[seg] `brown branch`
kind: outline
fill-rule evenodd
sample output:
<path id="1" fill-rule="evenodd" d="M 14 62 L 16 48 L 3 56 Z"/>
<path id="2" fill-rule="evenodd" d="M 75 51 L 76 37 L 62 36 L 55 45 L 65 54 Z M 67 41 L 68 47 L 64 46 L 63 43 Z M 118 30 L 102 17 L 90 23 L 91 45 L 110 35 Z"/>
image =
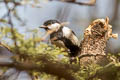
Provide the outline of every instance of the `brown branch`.
<path id="1" fill-rule="evenodd" d="M 81 2 L 76 2 L 76 0 L 61 0 L 62 2 L 66 2 L 75 4 L 82 5 L 92 6 L 95 5 L 96 1 L 97 0 L 91 0 L 87 3 Z"/>
<path id="2" fill-rule="evenodd" d="M 0 46 L 4 47 L 5 48 L 9 51 L 11 52 L 10 48 L 5 44 L 1 42 L 0 41 Z"/>
<path id="3" fill-rule="evenodd" d="M 11 2 L 14 3 L 15 6 L 20 5 L 22 4 L 18 2 L 15 2 L 15 0 L 0 0 L 1 4 L 3 2 L 7 3 Z"/>
<path id="4" fill-rule="evenodd" d="M 96 77 L 98 77 L 102 79 L 103 80 L 107 80 L 105 79 L 110 80 L 112 79 L 113 80 L 117 79 L 115 78 L 118 76 L 113 74 L 117 73 L 120 69 L 120 64 L 118 63 L 110 63 L 104 67 L 99 69 L 100 70 L 97 70 L 95 74 L 91 75 L 87 80 L 92 80 Z M 113 75 L 114 75 L 114 76 L 113 77 Z"/>
<path id="5" fill-rule="evenodd" d="M 6 67 L 11 68 L 13 67 L 19 70 L 23 70 L 30 71 L 35 70 L 33 71 L 41 72 L 53 75 L 58 77 L 59 78 L 64 78 L 66 80 L 75 80 L 75 79 L 71 72 L 70 71 L 70 70 L 74 71 L 78 71 L 79 69 L 79 67 L 74 68 L 76 67 L 75 66 L 73 67 L 74 66 L 70 67 L 72 66 L 68 64 L 64 64 L 59 62 L 53 62 L 41 60 L 42 61 L 44 62 L 40 65 L 30 62 L 18 63 L 19 62 L 7 63 L 0 63 L 1 68 L 2 67 Z M 40 58 L 43 59 L 43 57 Z"/>
<path id="6" fill-rule="evenodd" d="M 65 78 L 67 80 L 75 80 L 75 78 L 72 74 L 71 71 L 76 72 L 78 71 L 80 67 L 76 65 L 72 65 L 60 62 L 60 61 L 53 60 L 52 56 L 51 56 L 47 54 L 40 54 L 33 57 L 33 55 L 29 56 L 31 55 L 28 56 L 26 52 L 27 57 L 24 58 L 28 60 L 24 60 L 24 63 L 23 60 L 21 61 L 17 59 L 21 56 L 23 57 L 25 54 L 20 54 L 22 55 L 18 54 L 17 56 L 12 56 L 12 59 L 11 57 L 11 61 L 7 62 L 4 62 L 0 61 L 0 67 L 16 68 L 18 70 L 24 70 L 29 72 L 34 71 L 35 71 L 48 74 L 56 76 L 60 78 Z M 1 50 L 3 53 L 7 53 L 4 51 L 7 51 L 7 49 L 1 49 Z M 11 56 L 9 57 L 7 58 L 10 58 Z M 38 64 L 39 63 L 41 64 Z"/>
<path id="7" fill-rule="evenodd" d="M 89 0 L 91 1 L 87 3 L 79 2 L 74 2 L 74 4 L 82 5 L 86 5 L 91 6 L 95 5 L 96 1 L 97 0 Z"/>
<path id="8" fill-rule="evenodd" d="M 80 55 L 79 58 L 80 59 L 84 58 L 85 57 L 91 57 L 94 56 L 92 57 L 102 56 L 106 57 L 106 55 L 96 54 L 82 54 L 84 55 Z"/>

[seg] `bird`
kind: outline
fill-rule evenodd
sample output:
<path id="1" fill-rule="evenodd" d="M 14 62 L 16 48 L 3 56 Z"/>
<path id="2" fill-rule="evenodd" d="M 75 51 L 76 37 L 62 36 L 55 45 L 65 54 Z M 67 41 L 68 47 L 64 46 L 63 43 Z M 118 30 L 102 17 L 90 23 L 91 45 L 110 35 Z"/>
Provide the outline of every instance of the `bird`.
<path id="1" fill-rule="evenodd" d="M 65 48 L 63 49 L 67 50 L 68 53 L 70 58 L 70 63 L 71 63 L 75 60 L 76 62 L 75 58 L 79 53 L 80 49 L 79 45 L 79 41 L 76 35 L 73 31 L 74 30 L 72 30 L 64 25 L 62 25 L 62 23 L 57 20 L 48 20 L 44 22 L 43 25 L 40 26 L 40 28 L 44 28 L 46 31 L 47 32 L 51 32 L 50 35 L 50 40 L 51 44 L 58 46 L 56 47 Z"/>

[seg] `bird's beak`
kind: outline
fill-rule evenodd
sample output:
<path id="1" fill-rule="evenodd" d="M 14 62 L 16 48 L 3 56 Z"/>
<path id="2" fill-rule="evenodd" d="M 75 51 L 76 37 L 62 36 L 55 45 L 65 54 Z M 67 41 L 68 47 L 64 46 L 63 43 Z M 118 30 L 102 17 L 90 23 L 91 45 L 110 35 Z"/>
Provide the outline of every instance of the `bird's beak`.
<path id="1" fill-rule="evenodd" d="M 47 26 L 42 25 L 38 28 L 47 28 Z"/>

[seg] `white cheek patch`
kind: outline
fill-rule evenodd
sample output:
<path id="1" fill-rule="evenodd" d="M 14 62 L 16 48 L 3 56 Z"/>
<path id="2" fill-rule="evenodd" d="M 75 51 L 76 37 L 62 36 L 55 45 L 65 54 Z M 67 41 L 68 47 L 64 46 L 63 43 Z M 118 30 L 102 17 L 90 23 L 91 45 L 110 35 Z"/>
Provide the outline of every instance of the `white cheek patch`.
<path id="1" fill-rule="evenodd" d="M 70 29 L 67 27 L 63 27 L 62 32 L 63 30 L 63 36 L 68 37 L 71 35 L 71 29 Z"/>
<path id="2" fill-rule="evenodd" d="M 60 27 L 60 24 L 59 23 L 55 23 L 47 27 L 50 29 L 56 29 Z"/>

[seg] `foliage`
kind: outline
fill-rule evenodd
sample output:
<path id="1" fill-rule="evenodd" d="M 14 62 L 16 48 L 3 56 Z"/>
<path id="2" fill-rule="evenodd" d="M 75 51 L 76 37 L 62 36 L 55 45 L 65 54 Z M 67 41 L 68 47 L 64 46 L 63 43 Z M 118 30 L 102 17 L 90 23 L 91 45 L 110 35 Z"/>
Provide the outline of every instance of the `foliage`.
<path id="1" fill-rule="evenodd" d="M 60 75 L 56 73 L 52 73 L 48 71 L 43 72 L 45 71 L 44 70 L 46 66 L 50 67 L 50 69 L 52 69 L 51 67 L 53 67 L 56 72 L 60 73 L 63 72 L 63 71 L 70 75 L 68 76 L 70 77 L 71 75 L 73 79 L 70 80 L 110 80 L 112 79 L 108 78 L 111 76 L 115 78 L 112 80 L 116 79 L 117 80 L 119 80 L 119 76 L 120 72 L 118 71 L 120 66 L 119 57 L 119 53 L 117 56 L 112 54 L 109 54 L 108 57 L 110 59 L 110 63 L 109 64 L 105 66 L 101 66 L 96 64 L 90 64 L 87 66 L 76 64 L 69 64 L 69 59 L 67 56 L 63 56 L 68 54 L 65 51 L 64 53 L 64 49 L 56 47 L 53 45 L 47 44 L 43 42 L 37 42 L 39 38 L 37 33 L 39 32 L 37 30 L 33 30 L 30 32 L 34 33 L 35 36 L 34 37 L 24 38 L 27 37 L 23 34 L 21 34 L 15 29 L 14 28 L 15 35 L 17 38 L 17 44 L 18 48 L 17 49 L 19 51 L 16 51 L 16 47 L 14 43 L 10 43 L 15 41 L 12 38 L 11 29 L 8 27 L 2 27 L 1 30 L 1 38 L 2 42 L 3 42 L 8 39 L 12 40 L 9 43 L 11 44 L 5 43 L 6 44 L 7 44 L 15 55 L 12 59 L 16 62 L 21 63 L 26 63 L 28 62 L 29 64 L 32 63 L 39 67 L 39 68 L 44 69 L 42 70 L 36 69 L 27 70 L 30 75 L 34 76 L 34 78 L 50 79 L 54 80 L 61 79 L 59 80 L 64 80 L 64 79 L 68 80 L 68 78 L 64 78 L 66 77 L 62 75 L 61 77 L 57 75 Z M 106 73 L 108 77 L 106 78 Z M 58 71 L 62 71 L 60 72 L 58 72 Z M 115 74 L 117 75 L 112 75 Z M 23 68 L 22 70 L 24 70 Z M 58 70 L 57 72 L 57 68 Z M 37 78 L 36 76 L 37 74 Z M 59 70 L 60 69 L 62 70 Z"/>

